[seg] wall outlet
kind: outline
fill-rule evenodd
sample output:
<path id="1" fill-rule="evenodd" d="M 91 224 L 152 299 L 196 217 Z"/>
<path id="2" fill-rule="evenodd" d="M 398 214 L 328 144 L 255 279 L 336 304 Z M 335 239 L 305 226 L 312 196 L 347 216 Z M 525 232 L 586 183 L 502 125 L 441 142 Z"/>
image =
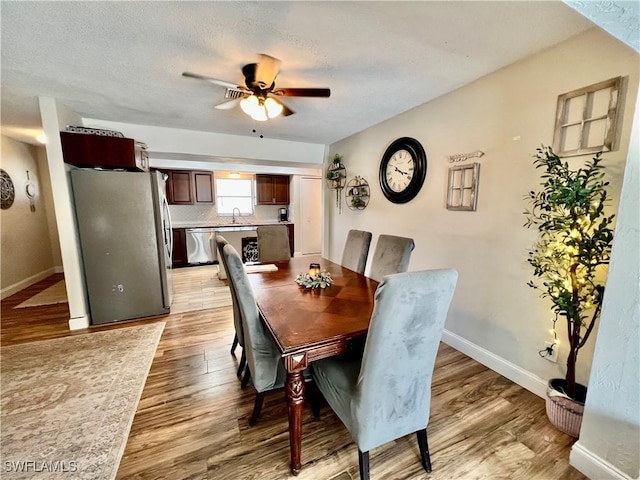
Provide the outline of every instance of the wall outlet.
<path id="1" fill-rule="evenodd" d="M 558 346 L 553 343 L 554 342 L 550 342 L 546 341 L 544 346 L 545 354 L 543 358 L 544 358 L 549 361 L 555 363 L 557 363 L 558 350 Z"/>

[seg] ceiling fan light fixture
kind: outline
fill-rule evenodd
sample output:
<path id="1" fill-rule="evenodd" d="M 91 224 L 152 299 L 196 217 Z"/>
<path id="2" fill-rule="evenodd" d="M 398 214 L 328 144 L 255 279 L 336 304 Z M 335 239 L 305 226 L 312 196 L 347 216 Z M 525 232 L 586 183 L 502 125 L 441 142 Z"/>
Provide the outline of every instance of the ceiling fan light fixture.
<path id="1" fill-rule="evenodd" d="M 264 102 L 264 107 L 266 108 L 267 114 L 269 118 L 274 118 L 281 114 L 283 110 L 283 105 L 278 102 L 269 96 Z"/>
<path id="2" fill-rule="evenodd" d="M 241 100 L 240 103 L 241 109 L 248 115 L 252 116 L 254 111 L 258 108 L 259 104 L 258 99 L 254 94 L 248 97 Z"/>
<path id="3" fill-rule="evenodd" d="M 258 106 L 252 115 L 251 114 L 252 119 L 256 120 L 257 121 L 266 121 L 268 118 L 267 113 L 264 107 L 265 106 L 259 106 L 259 108 Z"/>

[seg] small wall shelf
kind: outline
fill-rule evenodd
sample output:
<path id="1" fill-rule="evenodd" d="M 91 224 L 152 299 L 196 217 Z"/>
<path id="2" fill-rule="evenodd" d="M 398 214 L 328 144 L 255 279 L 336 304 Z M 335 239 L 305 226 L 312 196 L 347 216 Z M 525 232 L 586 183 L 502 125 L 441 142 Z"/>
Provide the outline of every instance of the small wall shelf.
<path id="1" fill-rule="evenodd" d="M 366 208 L 369 202 L 370 196 L 370 188 L 368 182 L 362 177 L 357 176 L 348 182 L 345 188 L 345 197 L 348 208 L 352 210 L 362 210 Z"/>

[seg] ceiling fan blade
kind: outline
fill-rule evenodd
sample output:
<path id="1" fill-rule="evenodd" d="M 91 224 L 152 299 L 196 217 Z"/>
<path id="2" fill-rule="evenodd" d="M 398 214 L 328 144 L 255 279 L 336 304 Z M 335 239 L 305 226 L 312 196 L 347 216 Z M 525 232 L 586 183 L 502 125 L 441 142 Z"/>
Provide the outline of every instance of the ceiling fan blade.
<path id="1" fill-rule="evenodd" d="M 325 98 L 330 97 L 330 88 L 279 88 L 271 93 L 277 95 L 293 97 L 321 97 Z"/>
<path id="2" fill-rule="evenodd" d="M 229 88 L 242 89 L 244 90 L 244 88 L 234 83 L 229 82 L 202 75 L 194 73 L 188 72 L 183 72 L 181 76 L 202 80 L 221 86 Z"/>
<path id="3" fill-rule="evenodd" d="M 287 116 L 291 115 L 295 113 L 296 112 L 292 110 L 280 100 L 278 100 L 281 105 L 283 106 L 283 110 L 281 114 L 283 116 Z"/>
<path id="4" fill-rule="evenodd" d="M 279 104 L 283 107 L 283 109 L 279 116 L 288 116 L 293 114 L 296 112 L 291 109 L 282 101 L 281 97 L 279 97 L 273 94 L 274 93 L 269 93 L 266 97 L 272 98 Z"/>
<path id="5" fill-rule="evenodd" d="M 215 105 L 214 104 L 214 108 L 222 110 L 228 110 L 233 108 L 239 105 L 242 98 L 236 98 L 229 100 L 225 100 Z"/>
<path id="6" fill-rule="evenodd" d="M 281 61 L 274 57 L 264 54 L 259 54 L 260 58 L 256 65 L 255 74 L 255 82 L 263 89 L 267 88 L 272 85 L 279 72 Z"/>

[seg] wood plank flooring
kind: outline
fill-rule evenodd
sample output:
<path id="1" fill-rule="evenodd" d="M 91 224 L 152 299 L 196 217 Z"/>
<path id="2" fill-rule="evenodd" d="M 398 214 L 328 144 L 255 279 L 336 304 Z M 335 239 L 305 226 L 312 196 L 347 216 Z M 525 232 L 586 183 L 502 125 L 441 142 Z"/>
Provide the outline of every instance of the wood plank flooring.
<path id="1" fill-rule="evenodd" d="M 233 334 L 232 308 L 224 306 L 89 329 L 93 331 L 158 321 L 167 321 L 131 430 L 117 478 L 122 480 L 145 479 L 241 480 L 250 479 L 270 480 L 290 478 L 286 405 L 283 390 L 267 393 L 260 421 L 254 428 L 248 426 L 255 394 L 251 386 L 243 391 L 235 374 L 238 359 L 229 354 Z M 552 427 L 547 420 L 543 400 L 446 345 L 441 344 L 434 373 L 430 422 L 428 430 L 433 472 L 428 475 L 421 467 L 415 436 L 408 436 L 371 451 L 371 476 L 373 480 L 428 479 L 432 480 L 499 479 L 581 480 L 586 478 L 567 464 L 573 439 Z M 303 420 L 302 470 L 298 479 L 345 480 L 358 479 L 357 449 L 346 430 L 324 402 L 319 419 L 313 418 L 310 407 L 305 408 Z M 86 332 L 68 332 L 68 304 L 16 309 L 12 307 L 60 280 L 61 275 L 55 275 L 2 301 L 0 339 L 2 346 Z M 202 283 L 190 277 L 209 273 L 202 269 L 177 269 L 177 285 L 196 285 L 202 295 Z M 221 289 L 221 281 L 210 276 L 213 288 Z M 216 290 L 221 299 L 225 293 Z"/>

